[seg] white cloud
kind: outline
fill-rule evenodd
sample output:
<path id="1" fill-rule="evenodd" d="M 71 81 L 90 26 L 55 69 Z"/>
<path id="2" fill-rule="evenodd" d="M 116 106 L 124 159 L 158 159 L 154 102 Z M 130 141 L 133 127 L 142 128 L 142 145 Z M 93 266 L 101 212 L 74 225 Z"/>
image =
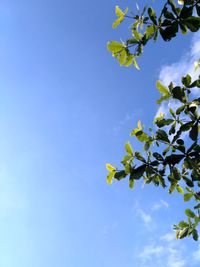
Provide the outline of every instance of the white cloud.
<path id="1" fill-rule="evenodd" d="M 159 237 L 148 245 L 144 246 L 142 250 L 138 255 L 138 258 L 141 264 L 139 265 L 141 266 L 156 267 L 154 266 L 171 267 L 183 267 L 188 266 L 188 259 L 185 253 L 185 248 L 181 241 L 175 239 L 175 234 L 172 235 L 172 233 L 168 233 L 164 235 L 160 237 Z"/>
<path id="2" fill-rule="evenodd" d="M 143 221 L 146 225 L 150 224 L 152 222 L 152 218 L 149 214 L 145 213 L 142 209 L 139 208 L 136 210 L 138 215 Z"/>
<path id="3" fill-rule="evenodd" d="M 159 78 L 164 85 L 167 86 L 172 82 L 175 84 L 180 84 L 181 80 L 181 77 L 187 75 L 185 74 L 190 74 L 193 80 L 194 79 L 198 78 L 199 72 L 200 71 L 194 72 L 194 62 L 198 60 L 200 57 L 200 34 L 199 32 L 194 34 L 189 51 L 183 55 L 179 61 L 171 64 L 172 65 L 165 65 L 161 67 L 161 72 L 160 70 Z M 168 109 L 169 109 L 168 105 L 172 105 L 170 106 L 176 109 L 177 105 L 174 101 L 169 103 L 167 103 L 163 102 L 160 106 L 156 114 L 156 116 L 161 112 L 162 112 L 167 115 L 168 113 Z M 199 95 L 200 91 L 200 88 L 192 88 L 192 93 L 195 95 Z"/>
<path id="4" fill-rule="evenodd" d="M 193 251 L 193 255 L 191 256 L 193 256 L 193 260 L 196 262 L 200 262 L 200 244 L 198 248 L 194 253 Z"/>
<path id="5" fill-rule="evenodd" d="M 168 233 L 160 237 L 160 239 L 165 241 L 170 242 L 175 240 L 175 233 L 171 232 L 169 233 Z"/>
<path id="6" fill-rule="evenodd" d="M 169 205 L 166 201 L 162 200 L 158 201 L 160 202 L 155 203 L 152 207 L 152 211 L 156 211 L 162 208 L 168 208 L 169 206 Z"/>
<path id="7" fill-rule="evenodd" d="M 191 43 L 190 51 L 183 55 L 183 56 L 179 61 L 170 65 L 164 66 L 162 67 L 160 73 L 159 78 L 167 87 L 171 81 L 176 84 L 180 82 L 181 77 L 187 74 L 188 73 L 194 78 L 198 77 L 198 72 L 194 73 L 194 61 L 198 60 L 200 57 L 200 33 L 195 33 Z"/>
<path id="8" fill-rule="evenodd" d="M 161 253 L 163 253 L 164 249 L 164 247 L 162 246 L 150 245 L 146 245 L 148 246 L 145 246 L 143 250 L 139 255 L 138 257 L 142 259 L 142 261 L 146 261 L 152 258 L 153 257 L 160 257 Z"/>

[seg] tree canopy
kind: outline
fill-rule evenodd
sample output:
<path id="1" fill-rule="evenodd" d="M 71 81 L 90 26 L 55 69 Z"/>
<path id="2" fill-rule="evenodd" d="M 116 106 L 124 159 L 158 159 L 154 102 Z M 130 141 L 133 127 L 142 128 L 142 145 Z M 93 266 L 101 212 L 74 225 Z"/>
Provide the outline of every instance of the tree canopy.
<path id="1" fill-rule="evenodd" d="M 164 85 L 158 79 L 156 86 L 162 96 L 157 102 L 158 106 L 164 101 L 174 101 L 176 105 L 172 105 L 165 114 L 161 112 L 152 122 L 155 126 L 146 131 L 141 121 L 138 121 L 137 127 L 131 131 L 130 135 L 134 137 L 143 144 L 143 151 L 134 151 L 129 141 L 125 146 L 125 154 L 121 162 L 123 166 L 118 169 L 110 164 L 106 164 L 108 172 L 107 179 L 107 183 L 111 185 L 113 178 L 119 181 L 127 177 L 129 180 L 129 187 L 133 189 L 135 181 L 143 178 L 144 184 L 153 184 L 158 187 L 168 188 L 170 195 L 175 191 L 183 195 L 183 199 L 185 202 L 194 200 L 196 202 L 193 209 L 185 209 L 186 219 L 173 226 L 176 231 L 176 237 L 181 239 L 187 236 L 192 236 L 194 240 L 198 240 L 198 225 L 200 222 L 200 148 L 199 141 L 200 119 L 199 112 L 200 98 L 193 93 L 196 88 L 200 88 L 200 76 L 194 80 L 188 73 L 180 79 L 180 84 L 176 85 L 171 82 L 168 86 Z M 131 37 L 124 42 L 112 41 L 108 43 L 108 49 L 118 61 L 120 65 L 128 67 L 133 64 L 138 70 L 139 68 L 136 59 L 142 55 L 143 49 L 148 42 L 152 40 L 156 41 L 159 35 L 165 41 L 169 41 L 176 36 L 180 32 L 185 35 L 188 31 L 197 32 L 200 27 L 200 1 L 196 0 L 180 0 L 177 4 L 172 0 L 167 0 L 158 16 L 152 7 L 144 7 L 141 13 L 137 6 L 138 14 L 134 15 L 128 12 L 128 7 L 123 12 L 117 5 L 115 11 L 118 18 L 114 22 L 112 26 L 116 28 L 120 23 L 126 19 L 132 19 L 131 30 Z M 198 71 L 200 60 L 195 61 L 195 71 Z"/>

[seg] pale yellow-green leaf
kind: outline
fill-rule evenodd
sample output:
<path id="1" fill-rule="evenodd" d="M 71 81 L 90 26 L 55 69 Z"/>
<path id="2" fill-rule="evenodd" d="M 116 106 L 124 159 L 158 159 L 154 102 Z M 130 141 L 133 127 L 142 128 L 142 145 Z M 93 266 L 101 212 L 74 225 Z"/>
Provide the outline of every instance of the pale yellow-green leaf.
<path id="1" fill-rule="evenodd" d="M 114 172 L 110 172 L 107 176 L 107 180 L 106 180 L 108 184 L 112 184 L 114 174 L 116 173 Z"/>
<path id="2" fill-rule="evenodd" d="M 132 130 L 130 134 L 132 136 L 134 136 L 138 131 L 139 133 L 140 129 L 136 128 Z"/>
<path id="3" fill-rule="evenodd" d="M 112 42 L 108 42 L 107 47 L 107 48 L 110 52 L 115 53 L 121 52 L 124 48 L 124 45 L 123 44 L 116 41 L 110 41 Z"/>
<path id="4" fill-rule="evenodd" d="M 184 192 L 183 188 L 179 185 L 177 183 L 176 188 L 178 192 L 178 193 L 183 194 L 184 194 Z"/>
<path id="5" fill-rule="evenodd" d="M 125 145 L 125 149 L 126 151 L 129 155 L 133 155 L 133 152 L 130 142 L 127 142 Z"/>
<path id="6" fill-rule="evenodd" d="M 116 16 L 120 17 L 125 15 L 125 13 L 118 7 L 120 6 L 116 6 L 115 8 L 115 12 Z"/>
<path id="7" fill-rule="evenodd" d="M 113 22 L 112 27 L 114 29 L 124 20 L 124 16 L 120 17 L 116 20 Z"/>
<path id="8" fill-rule="evenodd" d="M 107 162 L 106 167 L 109 172 L 115 171 L 117 169 L 110 164 L 108 163 Z"/>
<path id="9" fill-rule="evenodd" d="M 178 4 L 183 5 L 184 4 L 184 0 L 178 0 Z"/>
<path id="10" fill-rule="evenodd" d="M 160 80 L 157 80 L 156 82 L 156 86 L 160 93 L 163 94 L 169 94 L 169 92 L 167 88 L 168 87 L 166 87 L 162 84 Z"/>
<path id="11" fill-rule="evenodd" d="M 139 130 L 141 131 L 142 129 L 142 125 L 140 119 L 137 124 Z"/>
<path id="12" fill-rule="evenodd" d="M 134 187 L 134 179 L 130 179 L 129 181 L 129 185 L 130 189 L 133 189 Z"/>
<path id="13" fill-rule="evenodd" d="M 130 54 L 128 54 L 126 58 L 126 62 L 124 64 L 125 67 L 129 67 L 132 63 L 133 62 L 133 58 L 134 56 Z"/>
<path id="14" fill-rule="evenodd" d="M 133 63 L 136 69 L 140 70 L 140 68 L 138 64 L 137 63 L 135 58 L 133 58 Z"/>
<path id="15" fill-rule="evenodd" d="M 126 174 L 129 174 L 131 169 L 131 167 L 129 163 L 128 162 L 125 166 L 125 170 Z"/>
<path id="16" fill-rule="evenodd" d="M 121 66 L 125 64 L 124 63 L 126 62 L 126 57 L 127 53 L 125 49 L 120 53 L 120 55 L 118 57 L 118 61 Z"/>
<path id="17" fill-rule="evenodd" d="M 136 40 L 139 41 L 141 40 L 142 36 L 134 27 L 132 30 L 132 33 Z"/>
<path id="18" fill-rule="evenodd" d="M 145 32 L 146 36 L 147 39 L 153 35 L 155 30 L 154 27 L 154 25 L 150 25 L 152 26 L 148 26 L 146 30 L 146 34 Z"/>

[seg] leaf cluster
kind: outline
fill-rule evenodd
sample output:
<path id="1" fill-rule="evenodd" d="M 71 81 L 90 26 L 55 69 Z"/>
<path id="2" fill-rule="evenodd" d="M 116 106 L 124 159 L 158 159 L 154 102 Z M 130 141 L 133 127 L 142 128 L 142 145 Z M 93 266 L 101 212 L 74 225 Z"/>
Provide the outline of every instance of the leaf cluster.
<path id="1" fill-rule="evenodd" d="M 129 142 L 125 144 L 125 149 L 126 153 L 121 161 L 123 168 L 119 169 L 114 167 L 110 164 L 107 164 L 108 175 L 106 180 L 110 185 L 114 179 L 119 181 L 128 177 L 130 189 L 134 187 L 135 181 L 143 179 L 144 184 L 152 184 L 165 188 L 167 187 L 170 194 L 176 191 L 183 195 L 184 201 L 192 200 L 199 202 L 199 204 L 194 207 L 194 211 L 188 209 L 184 212 L 188 218 L 188 221 L 183 221 L 174 226 L 177 233 L 177 238 L 181 238 L 192 235 L 195 241 L 198 239 L 197 227 L 200 219 L 200 195 L 199 189 L 200 185 L 200 146 L 198 143 L 199 139 L 200 119 L 199 113 L 200 97 L 194 98 L 192 92 L 195 88 L 200 88 L 200 77 L 193 81 L 190 75 L 182 76 L 181 85 L 176 85 L 170 83 L 168 87 L 164 86 L 160 81 L 156 81 L 156 86 L 162 96 L 156 103 L 160 104 L 164 101 L 175 101 L 176 105 L 172 106 L 165 115 L 162 111 L 154 120 L 154 126 L 147 131 L 144 128 L 140 120 L 138 122 L 137 127 L 132 130 L 130 134 L 143 144 L 143 152 L 135 151 Z"/>
<path id="2" fill-rule="evenodd" d="M 117 18 L 113 23 L 112 27 L 115 28 L 125 19 L 129 19 L 132 21 L 130 29 L 131 29 L 131 36 L 127 40 L 123 42 L 113 41 L 108 42 L 107 46 L 108 50 L 112 53 L 113 57 L 117 58 L 118 61 L 121 66 L 129 67 L 132 63 L 139 70 L 139 66 L 137 62 L 137 58 L 141 56 L 143 52 L 144 47 L 148 44 L 149 41 L 157 41 L 159 35 L 163 40 L 168 42 L 176 36 L 178 32 L 181 32 L 184 36 L 188 31 L 193 32 L 197 32 L 200 27 L 200 0 L 186 0 L 178 1 L 179 5 L 175 4 L 174 0 L 167 0 L 159 14 L 151 7 L 144 7 L 141 13 L 138 7 L 137 10 L 137 14 L 128 13 L 128 7 L 123 12 L 117 5 L 115 11 Z"/>

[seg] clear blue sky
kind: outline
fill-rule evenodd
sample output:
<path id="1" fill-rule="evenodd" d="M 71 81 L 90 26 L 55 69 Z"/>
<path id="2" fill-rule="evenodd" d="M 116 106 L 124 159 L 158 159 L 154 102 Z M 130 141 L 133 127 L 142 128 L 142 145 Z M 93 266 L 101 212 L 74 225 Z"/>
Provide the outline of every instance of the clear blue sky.
<path id="1" fill-rule="evenodd" d="M 109 162 L 117 165 L 124 153 L 124 143 L 132 138 L 128 134 L 140 118 L 145 125 L 149 126 L 157 111 L 155 102 L 158 97 L 154 84 L 164 66 L 175 63 L 183 66 L 185 55 L 188 59 L 191 53 L 192 35 L 177 39 L 167 44 L 162 42 L 148 46 L 140 63 L 142 67 L 140 73 L 133 68 L 126 69 L 119 66 L 106 49 L 107 40 L 126 38 L 126 25 L 112 31 L 111 24 L 115 18 L 114 9 L 117 4 L 124 8 L 128 5 L 135 10 L 135 1 L 107 1 L 21 0 L 2 0 L 0 4 L 0 162 L 0 267 L 122 267 L 168 267 L 199 266 L 200 254 L 198 243 L 188 240 L 181 242 L 173 241 L 172 225 L 180 219 L 184 209 L 181 197 L 176 195 L 169 197 L 166 191 L 149 186 L 142 189 L 139 183 L 133 192 L 128 187 L 128 181 L 107 186 L 105 163 Z M 137 142 L 133 139 L 132 146 L 138 148 Z M 149 1 L 140 1 L 142 6 Z"/>

